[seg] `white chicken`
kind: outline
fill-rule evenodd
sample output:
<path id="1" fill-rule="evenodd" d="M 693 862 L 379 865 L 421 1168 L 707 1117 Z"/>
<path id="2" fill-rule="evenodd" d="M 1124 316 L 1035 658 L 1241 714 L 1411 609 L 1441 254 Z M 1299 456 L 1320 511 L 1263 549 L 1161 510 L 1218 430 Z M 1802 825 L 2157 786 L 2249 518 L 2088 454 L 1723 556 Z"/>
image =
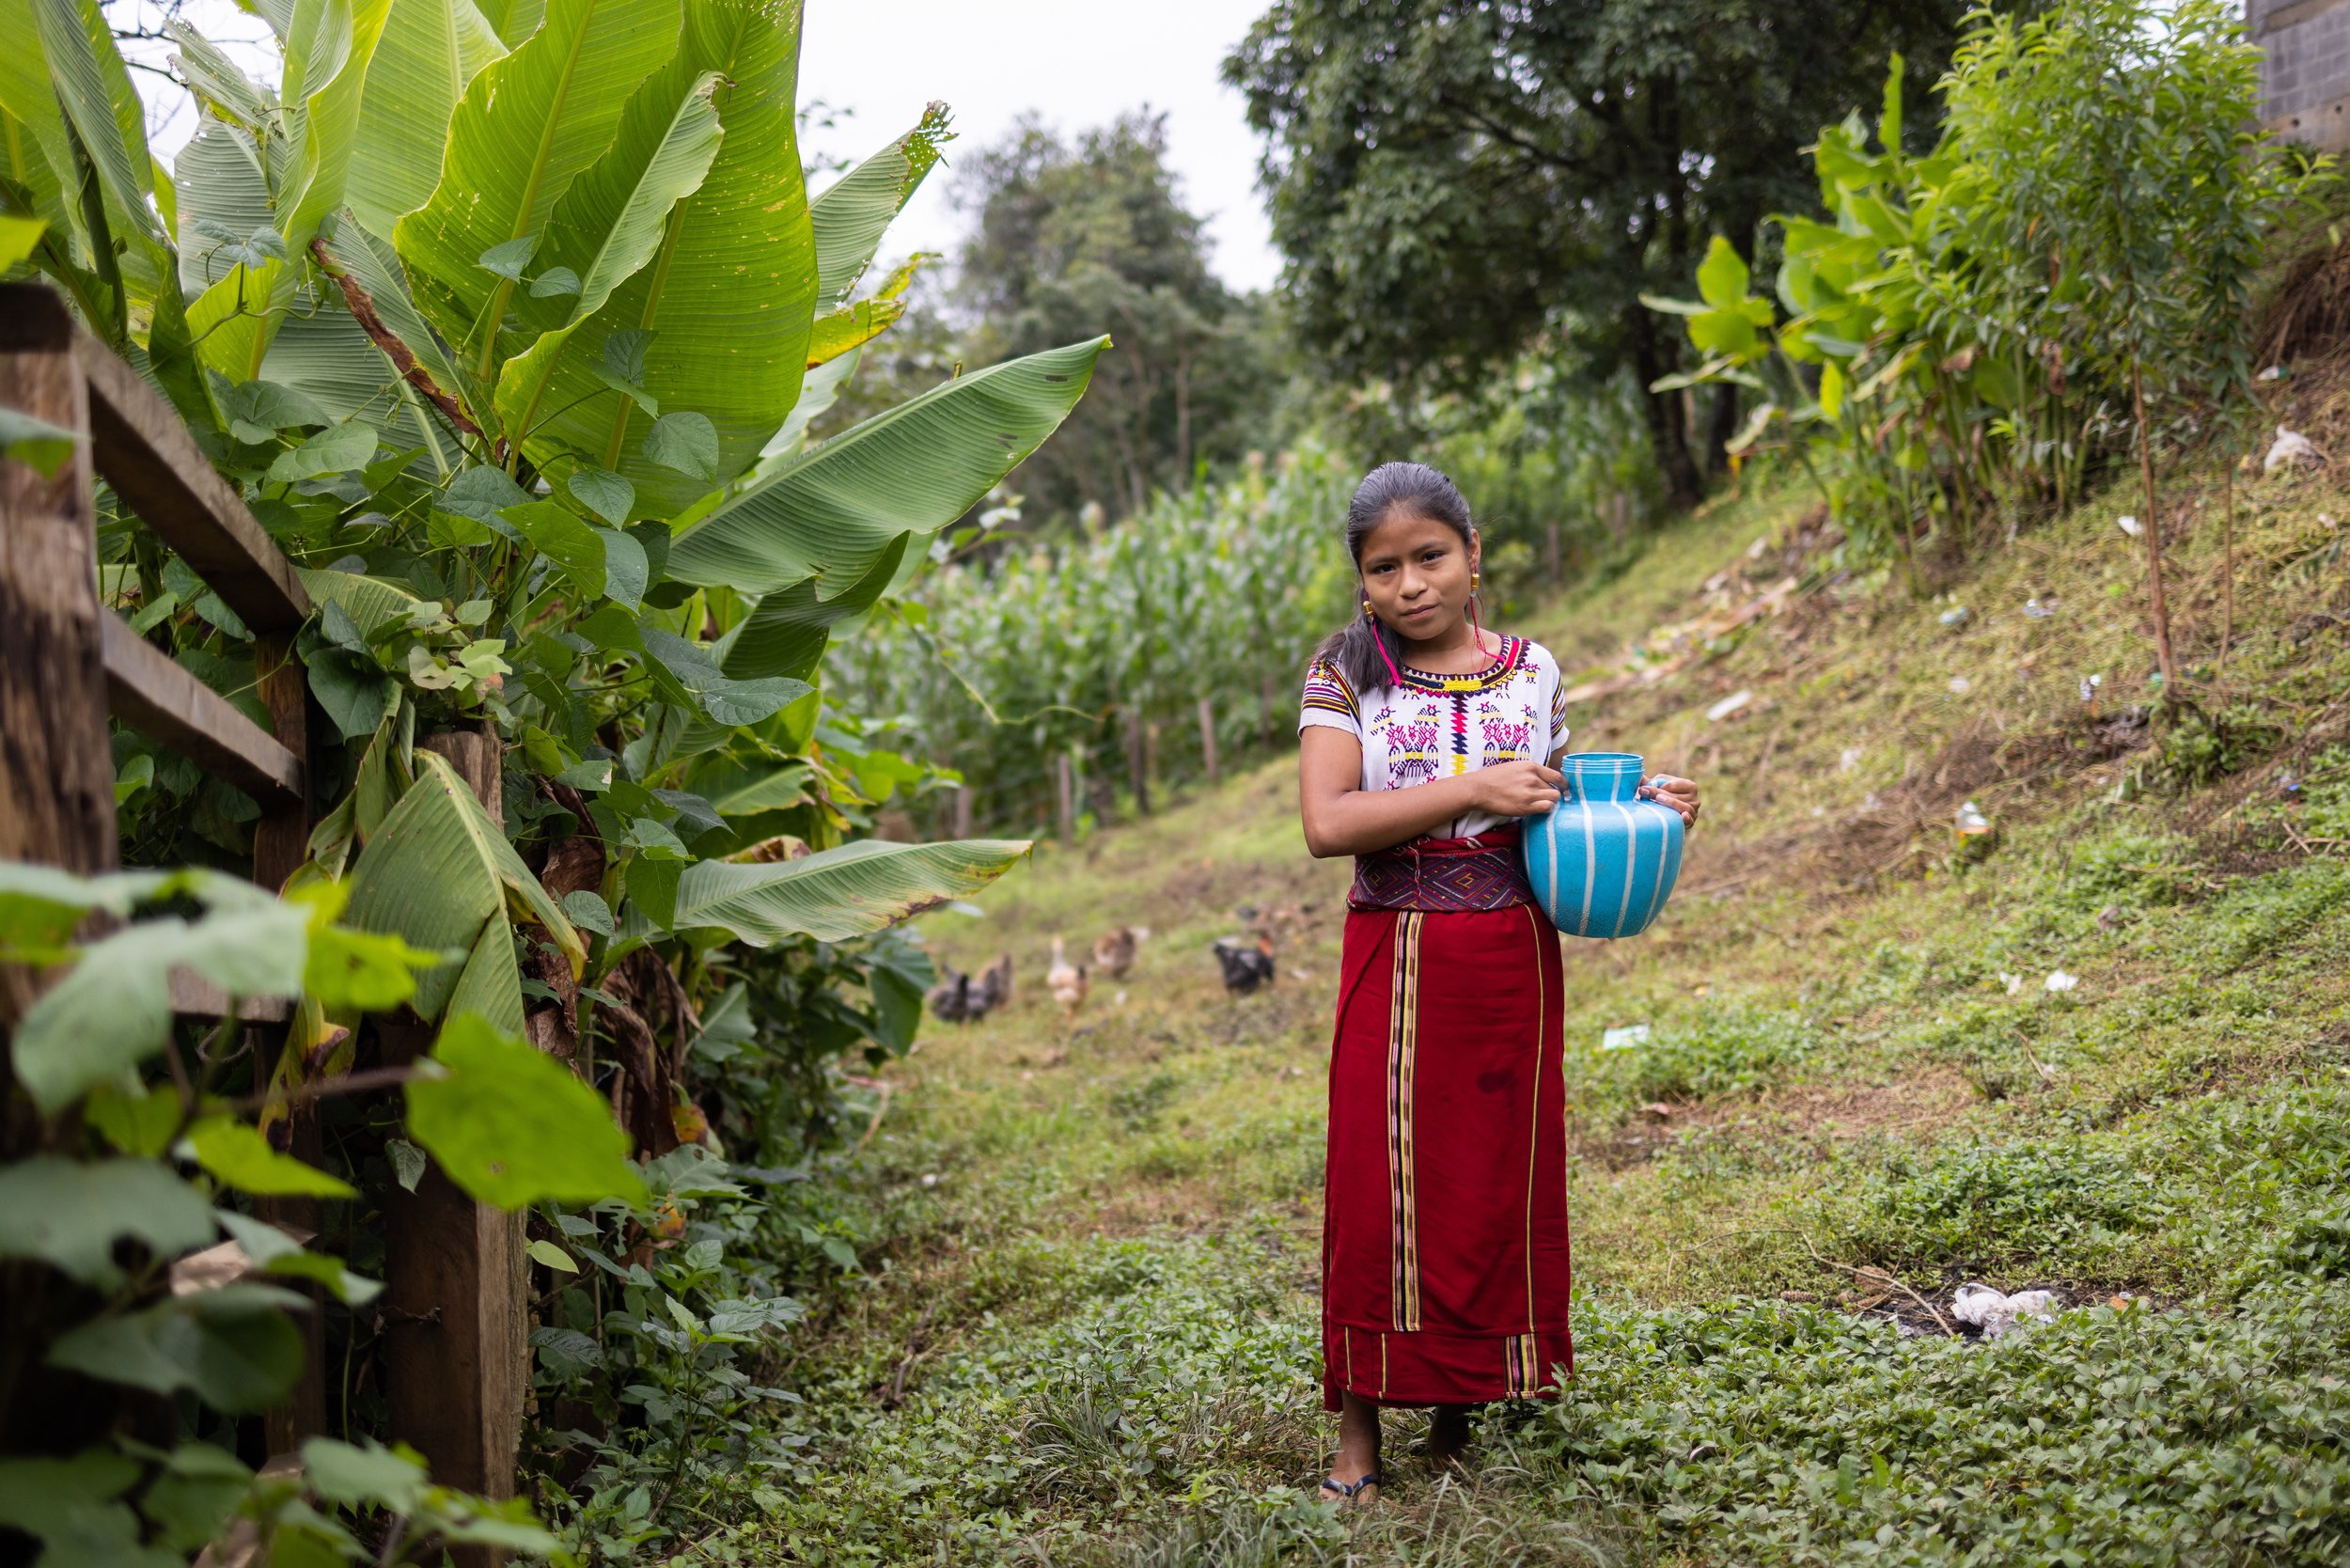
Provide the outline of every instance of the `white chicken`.
<path id="1" fill-rule="evenodd" d="M 1066 1023 L 1073 1024 L 1086 998 L 1089 980 L 1083 967 L 1071 965 L 1066 957 L 1063 938 L 1057 934 L 1052 940 L 1052 961 L 1046 976 L 1047 987 L 1061 1009 Z"/>

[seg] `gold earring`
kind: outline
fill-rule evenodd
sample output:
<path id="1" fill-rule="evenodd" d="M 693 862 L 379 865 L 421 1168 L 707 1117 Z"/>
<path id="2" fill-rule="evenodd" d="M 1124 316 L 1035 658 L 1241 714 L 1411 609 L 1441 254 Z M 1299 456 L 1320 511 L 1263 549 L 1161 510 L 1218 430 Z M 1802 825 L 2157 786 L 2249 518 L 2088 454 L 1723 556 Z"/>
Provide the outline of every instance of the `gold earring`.
<path id="1" fill-rule="evenodd" d="M 1479 572 L 1472 570 L 1472 594 L 1478 590 L 1480 580 L 1480 575 Z"/>
<path id="2" fill-rule="evenodd" d="M 1366 596 L 1363 600 L 1363 612 L 1367 619 L 1373 617 L 1373 612 L 1371 601 Z"/>

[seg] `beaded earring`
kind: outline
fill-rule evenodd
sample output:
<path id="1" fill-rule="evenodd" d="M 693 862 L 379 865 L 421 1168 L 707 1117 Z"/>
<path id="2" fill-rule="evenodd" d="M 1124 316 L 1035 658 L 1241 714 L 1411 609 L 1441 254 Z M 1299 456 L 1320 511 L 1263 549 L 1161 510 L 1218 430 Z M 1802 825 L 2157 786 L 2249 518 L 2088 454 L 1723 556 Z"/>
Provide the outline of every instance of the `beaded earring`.
<path id="1" fill-rule="evenodd" d="M 1371 629 L 1374 641 L 1391 676 L 1392 689 L 1401 690 L 1404 684 L 1398 669 L 1385 644 L 1385 639 L 1367 594 L 1363 600 L 1364 617 Z"/>

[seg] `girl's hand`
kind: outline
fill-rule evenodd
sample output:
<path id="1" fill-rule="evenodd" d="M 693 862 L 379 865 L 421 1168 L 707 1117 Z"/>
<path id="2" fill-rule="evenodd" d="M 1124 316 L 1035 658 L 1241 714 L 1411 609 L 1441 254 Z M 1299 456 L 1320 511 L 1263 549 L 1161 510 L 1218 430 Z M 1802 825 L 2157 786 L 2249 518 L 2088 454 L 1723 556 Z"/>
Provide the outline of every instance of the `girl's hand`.
<path id="1" fill-rule="evenodd" d="M 1699 786 L 1689 779 L 1660 774 L 1639 788 L 1638 798 L 1653 800 L 1671 808 L 1681 816 L 1685 828 L 1693 827 L 1700 809 Z"/>
<path id="2" fill-rule="evenodd" d="M 1557 770 L 1536 761 L 1512 761 L 1480 769 L 1468 776 L 1475 783 L 1473 797 L 1476 808 L 1498 816 L 1522 817 L 1546 814 L 1559 802 L 1562 775 Z"/>

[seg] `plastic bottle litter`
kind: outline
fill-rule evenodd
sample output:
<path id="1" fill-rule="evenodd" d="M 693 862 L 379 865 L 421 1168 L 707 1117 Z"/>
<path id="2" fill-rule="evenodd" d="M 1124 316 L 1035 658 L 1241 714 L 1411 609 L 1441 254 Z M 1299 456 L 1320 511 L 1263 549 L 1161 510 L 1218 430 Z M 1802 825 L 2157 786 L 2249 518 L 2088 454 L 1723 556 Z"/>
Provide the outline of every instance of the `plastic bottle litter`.
<path id="1" fill-rule="evenodd" d="M 2054 1291 L 2031 1289 L 2010 1295 L 1978 1283 L 1962 1284 L 1953 1295 L 1952 1315 L 1961 1322 L 1978 1326 L 1983 1339 L 1996 1340 L 2027 1323 L 2052 1321 L 2058 1299 Z"/>
<path id="2" fill-rule="evenodd" d="M 2283 365 L 2271 365 L 2259 372 L 2254 379 L 2262 383 L 2273 383 L 2286 378 L 2289 373 Z"/>
<path id="3" fill-rule="evenodd" d="M 1607 1028 L 1604 1030 L 1600 1049 L 1609 1051 L 1637 1047 L 1648 1043 L 1652 1027 L 1647 1023 Z"/>
<path id="4" fill-rule="evenodd" d="M 1972 799 L 1959 806 L 1954 815 L 1954 841 L 1961 857 L 1972 859 L 1986 855 L 1998 841 L 1998 829 Z"/>
<path id="5" fill-rule="evenodd" d="M 2313 465 L 2321 461 L 2321 455 L 2308 437 L 2280 425 L 2276 437 L 2263 461 L 2262 471 L 2266 475 L 2284 465 Z"/>
<path id="6" fill-rule="evenodd" d="M 1711 722 L 1717 722 L 1738 712 L 1747 706 L 1754 698 L 1750 690 L 1743 689 L 1709 706 L 1704 716 Z"/>
<path id="7" fill-rule="evenodd" d="M 1963 625 L 1970 618 L 1971 610 L 1966 606 L 1957 606 L 1941 613 L 1937 619 L 1940 625 L 1946 628 L 1953 628 Z"/>

